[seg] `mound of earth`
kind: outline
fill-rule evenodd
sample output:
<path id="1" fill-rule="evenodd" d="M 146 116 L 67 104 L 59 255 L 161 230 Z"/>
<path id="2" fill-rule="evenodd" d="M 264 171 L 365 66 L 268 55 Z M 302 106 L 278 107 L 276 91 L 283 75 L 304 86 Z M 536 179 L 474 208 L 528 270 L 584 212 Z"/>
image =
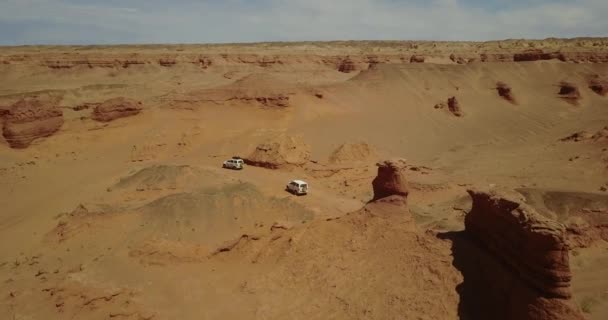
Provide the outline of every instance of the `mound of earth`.
<path id="1" fill-rule="evenodd" d="M 248 156 L 244 159 L 245 163 L 249 165 L 273 169 L 286 168 L 297 166 L 302 166 L 309 162 L 311 151 L 310 146 L 304 142 L 300 136 L 294 136 L 281 135 L 268 142 L 261 144 Z"/>
<path id="2" fill-rule="evenodd" d="M 191 185 L 198 182 L 199 186 L 202 178 L 203 172 L 187 165 L 176 166 L 170 165 L 156 165 L 139 170 L 133 174 L 123 178 L 110 189 L 115 190 L 125 189 L 141 191 L 148 190 L 173 190 L 187 185 Z"/>
<path id="3" fill-rule="evenodd" d="M 134 100 L 122 97 L 118 97 L 104 101 L 104 102 L 94 108 L 92 115 L 92 119 L 97 121 L 104 122 L 109 122 L 117 119 L 131 116 L 136 115 L 140 113 L 142 109 L 142 103 Z"/>
<path id="4" fill-rule="evenodd" d="M 3 123 L 3 135 L 11 148 L 21 149 L 26 148 L 35 140 L 53 135 L 60 130 L 64 122 L 63 116 L 63 112 L 54 105 L 35 99 L 22 99 L 14 104 L 6 111 L 2 117 Z"/>
<path id="5" fill-rule="evenodd" d="M 244 290 L 255 295 L 257 302 L 264 307 L 257 310 L 256 318 L 279 319 L 292 310 L 298 310 L 291 316 L 296 319 L 321 319 L 329 316 L 338 319 L 395 319 L 404 315 L 418 319 L 457 319 L 459 295 L 456 288 L 462 280 L 461 275 L 451 264 L 449 242 L 438 239 L 433 234 L 420 232 L 403 202 L 379 201 L 368 204 L 362 209 L 338 218 L 315 221 L 291 228 L 270 228 L 269 234 L 261 236 L 243 236 L 218 250 L 212 261 L 226 265 L 244 265 L 252 273 L 244 282 Z"/>
<path id="6" fill-rule="evenodd" d="M 299 223 L 312 219 L 314 214 L 307 209 L 286 199 L 281 199 L 265 196 L 253 185 L 246 183 L 241 183 L 224 186 L 220 188 L 209 188 L 192 192 L 186 192 L 169 195 L 153 201 L 139 209 L 143 214 L 141 222 L 150 230 L 172 241 L 190 241 L 195 243 L 212 244 L 225 241 L 227 235 L 235 235 L 246 230 L 256 230 L 257 226 L 271 225 L 277 221 L 286 221 L 294 223 Z"/>
<path id="7" fill-rule="evenodd" d="M 359 143 L 346 143 L 340 146 L 330 155 L 329 159 L 329 163 L 334 164 L 345 164 L 361 162 L 372 161 L 378 156 L 374 148 L 368 144 L 363 142 Z"/>

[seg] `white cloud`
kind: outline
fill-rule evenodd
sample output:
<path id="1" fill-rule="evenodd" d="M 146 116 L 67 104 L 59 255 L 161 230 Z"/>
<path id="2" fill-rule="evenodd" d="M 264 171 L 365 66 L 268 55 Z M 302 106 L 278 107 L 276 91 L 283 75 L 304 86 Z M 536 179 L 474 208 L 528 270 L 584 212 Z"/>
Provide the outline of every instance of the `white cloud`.
<path id="1" fill-rule="evenodd" d="M 485 3 L 481 8 L 478 1 L 466 0 L 401 1 L 397 0 L 238 0 L 210 1 L 183 0 L 171 1 L 149 0 L 100 1 L 54 0 L 0 0 L 0 27 L 0 44 L 27 43 L 92 43 L 149 42 L 165 43 L 178 42 L 221 42 L 358 39 L 484 40 L 506 38 L 533 38 L 587 36 L 608 36 L 608 0 L 557 0 L 509 1 L 500 0 Z"/>

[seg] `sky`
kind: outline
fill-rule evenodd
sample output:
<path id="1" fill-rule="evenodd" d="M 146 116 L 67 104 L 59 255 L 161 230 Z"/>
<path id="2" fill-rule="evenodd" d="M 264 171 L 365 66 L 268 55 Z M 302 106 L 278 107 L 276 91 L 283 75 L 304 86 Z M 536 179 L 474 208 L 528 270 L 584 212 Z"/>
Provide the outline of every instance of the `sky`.
<path id="1" fill-rule="evenodd" d="M 170 0 L 0 0 L 0 45 L 49 44 L 208 43 L 261 42 L 274 41 L 377 40 L 488 40 L 532 38 L 595 36 L 608 36 L 608 0 L 369 0 Z"/>

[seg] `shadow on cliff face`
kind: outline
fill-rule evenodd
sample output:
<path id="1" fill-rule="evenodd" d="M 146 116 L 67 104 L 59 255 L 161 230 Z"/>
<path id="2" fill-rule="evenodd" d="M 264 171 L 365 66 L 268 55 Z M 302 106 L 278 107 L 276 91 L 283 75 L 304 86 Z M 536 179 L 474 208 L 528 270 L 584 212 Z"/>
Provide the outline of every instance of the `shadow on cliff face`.
<path id="1" fill-rule="evenodd" d="M 473 238 L 464 231 L 459 232 L 450 232 L 439 234 L 438 238 L 452 242 L 453 266 L 463 274 L 463 281 L 456 289 L 460 297 L 458 312 L 461 320 L 478 320 L 493 319 L 497 320 L 528 319 L 555 319 L 548 311 L 531 307 L 535 305 L 543 305 L 548 308 L 552 307 L 547 299 L 543 298 L 540 292 L 528 286 L 515 276 L 510 268 L 497 259 L 489 255 L 487 251 L 477 244 Z"/>
<path id="2" fill-rule="evenodd" d="M 487 291 L 486 284 L 483 284 L 482 277 L 479 272 L 484 272 L 478 262 L 480 250 L 477 246 L 464 231 L 439 233 L 438 238 L 452 242 L 453 266 L 463 274 L 463 282 L 458 285 L 456 289 L 460 297 L 460 301 L 458 309 L 459 315 L 461 320 L 484 319 L 488 319 L 493 318 L 492 311 L 492 307 L 480 300 L 483 292 Z"/>
<path id="3" fill-rule="evenodd" d="M 570 287 L 571 275 L 569 263 L 569 247 L 566 241 L 566 231 L 564 226 L 539 214 L 522 200 L 523 196 L 508 192 L 468 190 L 474 204 L 465 219 L 465 231 L 441 233 L 437 237 L 452 243 L 453 266 L 462 273 L 463 282 L 456 287 L 460 298 L 458 310 L 461 319 L 537 320 L 583 320 L 583 316 L 573 304 Z"/>

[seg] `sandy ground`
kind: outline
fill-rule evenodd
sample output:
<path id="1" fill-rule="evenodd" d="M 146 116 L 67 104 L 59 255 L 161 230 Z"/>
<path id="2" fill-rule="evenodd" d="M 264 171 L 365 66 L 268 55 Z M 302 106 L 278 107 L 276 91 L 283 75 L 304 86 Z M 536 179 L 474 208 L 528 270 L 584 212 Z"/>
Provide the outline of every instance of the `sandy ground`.
<path id="1" fill-rule="evenodd" d="M 159 46 L 70 48 L 64 47 L 0 48 L 4 64 L 0 64 L 0 106 L 8 106 L 22 97 L 57 98 L 66 122 L 52 137 L 39 139 L 26 149 L 12 149 L 3 139 L 0 143 L 0 311 L 11 319 L 399 319 L 464 319 L 456 286 L 464 280 L 453 265 L 449 240 L 440 240 L 433 234 L 463 230 L 463 216 L 470 206 L 467 187 L 493 185 L 530 190 L 530 202 L 563 221 L 592 207 L 607 219 L 608 194 L 600 189 L 608 183 L 608 143 L 604 141 L 563 142 L 559 140 L 582 130 L 593 133 L 608 125 L 608 99 L 587 88 L 592 77 L 608 77 L 608 63 L 575 63 L 559 61 L 453 63 L 448 57 L 451 50 L 463 55 L 482 52 L 473 44 L 422 44 L 414 51 L 409 44 L 343 43 L 303 44 L 265 46 L 183 46 L 173 57 L 179 62 L 179 52 L 242 55 L 241 60 L 200 66 L 180 63 L 167 67 L 147 63 L 126 68 L 85 66 L 52 69 L 48 62 L 62 59 L 62 54 L 106 57 L 155 56 L 176 49 Z M 592 245 L 572 250 L 574 300 L 589 319 L 608 318 L 608 242 L 595 238 Z M 411 171 L 408 212 L 368 215 L 359 211 L 372 196 L 371 184 L 378 159 L 402 157 L 418 169 Z M 299 136 L 311 147 L 311 161 L 302 166 L 273 170 L 248 166 L 240 172 L 221 169 L 222 161 L 234 155 L 248 156 L 257 145 L 280 134 Z M 332 65 L 315 62 L 318 56 L 392 54 L 415 52 L 428 56 L 427 63 L 380 63 L 345 74 Z M 143 113 L 103 124 L 90 119 L 91 109 L 73 110 L 79 104 L 106 100 L 117 96 L 143 101 Z M 331 154 L 344 143 L 363 143 L 372 150 L 369 154 L 343 154 L 340 163 L 330 162 Z M 286 183 L 295 177 L 309 182 L 312 190 L 307 197 L 294 197 L 283 190 Z M 281 94 L 289 97 L 288 107 L 271 107 L 241 97 L 273 97 Z M 562 80 L 577 85 L 581 96 L 574 105 L 559 95 Z M 462 117 L 433 107 L 453 96 L 459 100 Z M 584 51 L 572 42 L 536 42 L 535 47 Z M 505 46 L 487 42 L 485 50 L 492 52 L 517 52 L 524 44 L 515 42 Z M 510 85 L 517 104 L 502 99 L 496 92 L 497 81 Z M 290 58 L 283 63 L 259 64 L 261 55 Z M 592 52 L 608 51 L 601 46 Z"/>

